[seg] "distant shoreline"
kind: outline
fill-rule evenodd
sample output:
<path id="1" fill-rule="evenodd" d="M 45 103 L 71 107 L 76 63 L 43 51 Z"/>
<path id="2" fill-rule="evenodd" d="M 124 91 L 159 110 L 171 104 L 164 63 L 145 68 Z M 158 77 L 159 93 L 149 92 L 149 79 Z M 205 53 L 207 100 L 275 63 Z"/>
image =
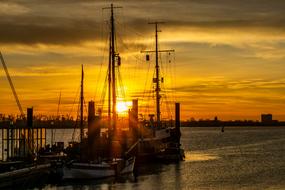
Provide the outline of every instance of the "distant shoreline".
<path id="1" fill-rule="evenodd" d="M 243 125 L 245 126 L 225 126 L 223 127 L 230 128 L 235 128 L 242 127 L 247 128 L 245 127 L 252 128 L 266 128 L 264 127 L 268 128 L 266 127 L 271 128 L 285 128 L 285 124 L 284 126 L 268 126 L 270 125 L 266 126 L 247 126 Z M 222 126 L 181 126 L 181 128 L 219 128 L 219 127 L 221 128 Z"/>
<path id="2" fill-rule="evenodd" d="M 203 120 L 199 121 L 182 121 L 181 123 L 181 127 L 224 127 L 222 126 L 227 127 L 285 127 L 285 122 L 274 121 L 270 122 L 251 121 L 228 121 L 210 120 Z"/>

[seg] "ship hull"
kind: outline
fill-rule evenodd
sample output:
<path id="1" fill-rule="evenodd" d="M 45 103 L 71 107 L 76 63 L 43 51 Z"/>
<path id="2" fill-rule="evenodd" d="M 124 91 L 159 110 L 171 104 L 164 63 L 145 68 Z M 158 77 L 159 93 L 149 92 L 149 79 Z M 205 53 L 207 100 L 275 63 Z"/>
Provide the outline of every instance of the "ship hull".
<path id="1" fill-rule="evenodd" d="M 49 164 L 40 164 L 42 165 L 38 165 L 30 167 L 24 167 L 26 168 L 19 169 L 12 171 L 5 172 L 0 174 L 0 189 L 4 188 L 21 186 L 27 182 L 27 180 L 31 180 L 40 179 L 41 176 L 45 176 L 49 175 L 51 167 L 51 165 Z"/>
<path id="2" fill-rule="evenodd" d="M 98 179 L 102 178 L 111 177 L 115 176 L 115 170 L 110 168 L 111 169 L 103 169 L 105 170 L 97 169 L 87 169 L 81 168 L 83 169 L 77 168 L 67 168 L 65 167 L 63 171 L 64 172 L 63 179 Z"/>
<path id="3" fill-rule="evenodd" d="M 132 173 L 134 171 L 135 159 L 136 158 L 132 158 L 128 160 L 127 160 L 122 168 L 118 162 L 108 163 L 95 164 L 83 163 L 72 163 L 71 165 L 63 167 L 63 179 L 99 179 L 118 176 L 121 175 Z"/>

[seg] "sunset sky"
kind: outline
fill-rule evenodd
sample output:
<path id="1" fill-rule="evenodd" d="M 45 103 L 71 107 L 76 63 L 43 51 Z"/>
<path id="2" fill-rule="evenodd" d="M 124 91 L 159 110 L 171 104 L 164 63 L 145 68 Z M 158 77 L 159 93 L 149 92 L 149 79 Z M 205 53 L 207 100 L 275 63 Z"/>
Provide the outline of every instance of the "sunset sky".
<path id="1" fill-rule="evenodd" d="M 113 4 L 124 7 L 115 11 L 117 31 L 117 44 L 122 60 L 122 64 L 120 68 L 127 101 L 138 98 L 141 105 L 140 113 L 147 109 L 146 101 L 152 99 L 152 93 L 142 93 L 151 90 L 151 82 L 154 70 L 153 54 L 149 63 L 143 60 L 145 55 L 140 53 L 141 50 L 152 50 L 154 46 L 154 26 L 147 23 L 153 21 L 162 21 L 166 22 L 159 27 L 161 31 L 159 40 L 161 49 L 175 49 L 175 55 L 161 55 L 163 65 L 162 70 L 165 81 L 165 91 L 171 92 L 167 100 L 181 102 L 182 118 L 187 119 L 212 118 L 216 116 L 222 119 L 259 119 L 261 113 L 272 113 L 274 119 L 285 120 L 285 0 L 166 0 L 162 1 L 150 0 L 117 0 Z M 89 0 L 0 0 L 0 49 L 5 59 L 21 102 L 24 108 L 33 106 L 36 113 L 49 114 L 56 114 L 59 94 L 62 93 L 62 104 L 60 110 L 61 114 L 65 115 L 70 113 L 80 85 L 81 63 L 85 68 L 85 101 L 93 100 L 100 102 L 102 88 L 107 71 L 108 57 L 108 27 L 109 11 L 101 9 L 110 5 L 111 1 Z M 2 66 L 1 65 L 0 80 L 0 113 L 18 113 L 18 109 Z"/>

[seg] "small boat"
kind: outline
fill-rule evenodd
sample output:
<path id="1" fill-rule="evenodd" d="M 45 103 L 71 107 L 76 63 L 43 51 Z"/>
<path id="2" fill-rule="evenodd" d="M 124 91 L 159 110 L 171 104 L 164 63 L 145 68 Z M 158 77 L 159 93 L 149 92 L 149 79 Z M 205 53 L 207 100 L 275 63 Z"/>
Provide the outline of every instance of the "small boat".
<path id="1" fill-rule="evenodd" d="M 114 177 L 118 176 L 132 173 L 134 169 L 135 161 L 135 157 L 132 157 L 127 160 L 121 159 L 122 158 L 116 159 L 114 159 L 110 162 L 93 163 L 71 162 L 67 164 L 66 165 L 63 170 L 64 174 L 63 179 L 98 179 L 110 177 Z"/>
<path id="2" fill-rule="evenodd" d="M 120 141 L 118 139 L 116 127 L 116 100 L 113 104 L 113 117 L 109 119 L 109 136 L 107 142 L 103 142 L 104 138 L 100 136 L 101 125 L 96 123 L 94 102 L 89 102 L 88 109 L 88 137 L 84 139 L 84 129 L 83 108 L 84 100 L 83 85 L 84 75 L 83 66 L 82 64 L 81 86 L 80 109 L 80 143 L 71 142 L 69 147 L 66 150 L 69 161 L 63 166 L 63 179 L 97 179 L 120 176 L 134 172 L 135 160 L 134 156 L 125 157 L 122 150 L 122 152 L 116 156 L 113 154 L 105 154 L 101 152 L 111 149 L 111 145 L 120 145 Z M 108 74 L 115 70 L 115 58 L 120 66 L 120 58 L 117 53 L 115 53 L 115 49 L 114 19 L 113 10 L 115 7 L 111 4 L 111 14 L 111 28 L 109 61 L 114 64 L 109 64 Z M 111 87 L 116 91 L 114 81 L 111 86 L 111 81 L 109 81 Z M 115 93 L 113 93 L 113 101 L 117 98 Z M 111 112 L 109 108 L 108 112 L 110 117 Z M 115 81 L 115 76 L 111 79 Z M 111 96 L 108 102 L 111 102 Z M 107 108 L 111 107 L 110 103 Z M 112 124 L 113 129 L 110 128 Z M 117 157 L 122 156 L 121 159 Z M 93 146 L 95 142 L 96 146 Z"/>

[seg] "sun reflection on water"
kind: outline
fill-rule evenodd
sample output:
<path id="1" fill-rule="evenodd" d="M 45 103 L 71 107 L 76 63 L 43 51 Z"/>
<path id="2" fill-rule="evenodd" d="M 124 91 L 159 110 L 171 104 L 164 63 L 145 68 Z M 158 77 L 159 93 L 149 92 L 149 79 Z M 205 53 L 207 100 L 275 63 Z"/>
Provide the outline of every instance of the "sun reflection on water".
<path id="1" fill-rule="evenodd" d="M 196 152 L 186 151 L 185 154 L 185 161 L 188 162 L 206 161 L 219 159 L 220 157 L 216 155 L 212 154 L 209 154 L 200 152 Z"/>

